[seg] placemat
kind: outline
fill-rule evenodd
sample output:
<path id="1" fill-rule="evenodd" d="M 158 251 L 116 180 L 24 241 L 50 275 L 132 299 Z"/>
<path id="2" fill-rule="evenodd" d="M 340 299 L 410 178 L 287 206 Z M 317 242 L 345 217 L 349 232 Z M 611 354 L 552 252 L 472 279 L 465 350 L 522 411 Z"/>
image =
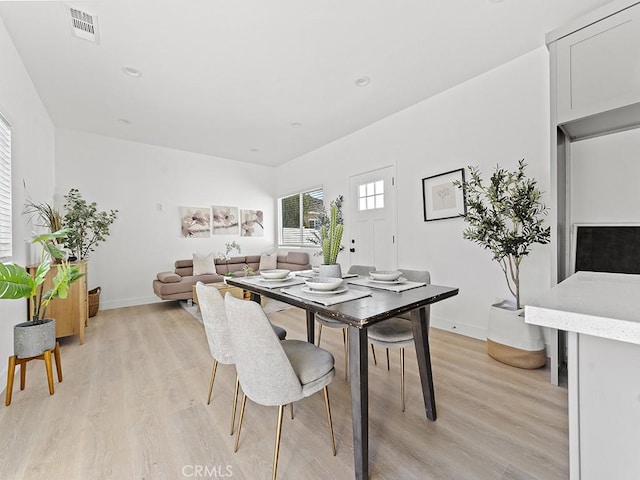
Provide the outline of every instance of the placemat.
<path id="1" fill-rule="evenodd" d="M 342 293 L 330 295 L 328 294 L 316 294 L 304 292 L 301 286 L 296 286 L 289 288 L 283 288 L 281 292 L 327 306 L 335 305 L 341 303 L 366 297 L 371 295 L 371 291 L 363 290 L 349 289 Z"/>
<path id="2" fill-rule="evenodd" d="M 423 282 L 406 281 L 402 283 L 392 284 L 387 284 L 374 282 L 366 278 L 361 277 L 356 279 L 349 279 L 348 282 L 349 283 L 366 287 L 380 289 L 397 292 L 397 293 L 408 290 L 424 286 L 427 284 Z"/>
<path id="3" fill-rule="evenodd" d="M 301 277 L 310 278 L 317 277 L 318 273 L 312 270 L 303 270 L 301 271 L 297 271 L 293 272 L 296 276 Z M 342 273 L 342 278 L 344 279 L 356 277 L 359 276 L 356 274 L 346 273 Z"/>
<path id="4" fill-rule="evenodd" d="M 257 275 L 252 277 L 246 277 L 238 280 L 251 284 L 258 285 L 265 288 L 272 289 L 279 288 L 287 286 L 292 286 L 302 284 L 304 283 L 304 279 L 291 276 L 280 281 L 264 281 L 261 276 Z"/>

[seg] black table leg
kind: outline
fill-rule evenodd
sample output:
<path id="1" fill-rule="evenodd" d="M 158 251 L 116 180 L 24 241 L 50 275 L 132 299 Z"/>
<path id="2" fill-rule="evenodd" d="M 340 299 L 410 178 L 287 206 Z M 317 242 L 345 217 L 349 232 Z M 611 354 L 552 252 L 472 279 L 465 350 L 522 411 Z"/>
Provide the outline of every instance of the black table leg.
<path id="1" fill-rule="evenodd" d="M 415 348 L 416 352 L 425 407 L 427 418 L 433 421 L 437 419 L 436 410 L 435 397 L 433 383 L 429 344 L 428 337 L 428 327 L 425 307 L 419 308 L 419 319 L 415 318 L 412 320 Z"/>
<path id="2" fill-rule="evenodd" d="M 368 351 L 367 347 L 368 341 L 366 329 L 357 328 L 350 325 L 348 329 L 350 381 L 352 405 L 353 439 L 355 476 L 356 480 L 367 480 L 369 475 L 368 470 Z"/>
<path id="3" fill-rule="evenodd" d="M 306 309 L 307 331 L 307 339 L 308 343 L 315 344 L 315 313 Z"/>

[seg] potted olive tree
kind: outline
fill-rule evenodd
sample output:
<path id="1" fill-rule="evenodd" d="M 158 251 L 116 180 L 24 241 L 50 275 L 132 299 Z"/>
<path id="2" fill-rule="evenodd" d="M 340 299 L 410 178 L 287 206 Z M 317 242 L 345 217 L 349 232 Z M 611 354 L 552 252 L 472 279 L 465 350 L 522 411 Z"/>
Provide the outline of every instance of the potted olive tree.
<path id="1" fill-rule="evenodd" d="M 467 211 L 464 218 L 468 225 L 463 233 L 463 237 L 477 243 L 492 253 L 494 259 L 500 266 L 514 301 L 505 301 L 492 305 L 487 336 L 488 355 L 504 363 L 523 368 L 537 368 L 545 364 L 546 358 L 541 328 L 524 322 L 521 298 L 520 270 L 522 261 L 530 252 L 533 244 L 547 244 L 550 240 L 550 228 L 542 224 L 548 209 L 541 200 L 541 194 L 535 179 L 526 178 L 524 160 L 520 160 L 517 169 L 513 172 L 496 167 L 487 184 L 483 183 L 478 167 L 469 166 L 470 180 L 456 183 L 463 190 L 467 205 Z"/>
<path id="2" fill-rule="evenodd" d="M 12 263 L 0 264 L 0 298 L 7 299 L 15 299 L 26 298 L 31 300 L 30 310 L 31 316 L 30 321 L 18 323 L 14 327 L 14 353 L 17 358 L 28 358 L 40 355 L 46 350 L 52 350 L 55 346 L 55 319 L 46 318 L 47 307 L 53 298 L 66 298 L 71 284 L 82 276 L 77 266 L 69 264 L 64 258 L 65 252 L 58 247 L 56 242 L 66 237 L 68 230 L 63 229 L 55 232 L 41 235 L 34 237 L 31 243 L 38 244 L 42 247 L 40 262 L 34 276 L 30 275 L 25 267 Z M 52 262 L 58 262 L 56 274 L 49 289 L 45 290 L 44 286 L 47 274 L 51 268 Z"/>
<path id="3" fill-rule="evenodd" d="M 89 256 L 101 242 L 105 241 L 110 233 L 110 227 L 117 218 L 118 210 L 98 211 L 96 202 L 90 203 L 83 199 L 78 189 L 73 188 L 65 196 L 63 226 L 69 230 L 64 244 L 71 252 L 70 260 L 76 260 L 80 261 L 87 260 Z M 101 287 L 97 287 L 88 291 L 89 317 L 95 316 L 98 312 Z"/>

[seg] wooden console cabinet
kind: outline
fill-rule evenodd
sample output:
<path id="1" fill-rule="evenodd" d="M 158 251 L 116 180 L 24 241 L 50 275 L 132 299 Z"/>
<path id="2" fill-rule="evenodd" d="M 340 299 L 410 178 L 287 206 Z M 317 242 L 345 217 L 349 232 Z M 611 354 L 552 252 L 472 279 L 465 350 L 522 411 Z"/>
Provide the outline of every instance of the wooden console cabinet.
<path id="1" fill-rule="evenodd" d="M 86 262 L 78 262 L 74 265 L 78 265 L 83 276 L 71 285 L 66 299 L 55 298 L 49 303 L 45 317 L 56 319 L 56 338 L 74 335 L 79 335 L 80 344 L 84 344 L 84 331 L 85 325 L 88 320 L 88 302 L 87 279 L 86 275 L 87 271 L 87 266 Z M 48 273 L 44 285 L 45 292 L 51 287 L 51 283 L 57 272 L 57 265 L 52 265 L 51 269 Z M 32 276 L 36 273 L 37 265 L 26 267 Z M 30 300 L 28 311 L 30 319 L 33 307 Z"/>

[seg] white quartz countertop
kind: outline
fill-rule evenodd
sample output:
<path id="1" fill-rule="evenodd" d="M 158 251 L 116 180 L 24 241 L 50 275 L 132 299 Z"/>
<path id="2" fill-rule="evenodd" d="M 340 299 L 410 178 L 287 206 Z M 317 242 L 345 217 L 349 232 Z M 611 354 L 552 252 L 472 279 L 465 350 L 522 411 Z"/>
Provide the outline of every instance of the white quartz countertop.
<path id="1" fill-rule="evenodd" d="M 591 272 L 578 272 L 551 289 L 531 305 L 525 306 L 525 319 L 527 323 L 632 343 L 640 344 L 640 275 Z"/>

